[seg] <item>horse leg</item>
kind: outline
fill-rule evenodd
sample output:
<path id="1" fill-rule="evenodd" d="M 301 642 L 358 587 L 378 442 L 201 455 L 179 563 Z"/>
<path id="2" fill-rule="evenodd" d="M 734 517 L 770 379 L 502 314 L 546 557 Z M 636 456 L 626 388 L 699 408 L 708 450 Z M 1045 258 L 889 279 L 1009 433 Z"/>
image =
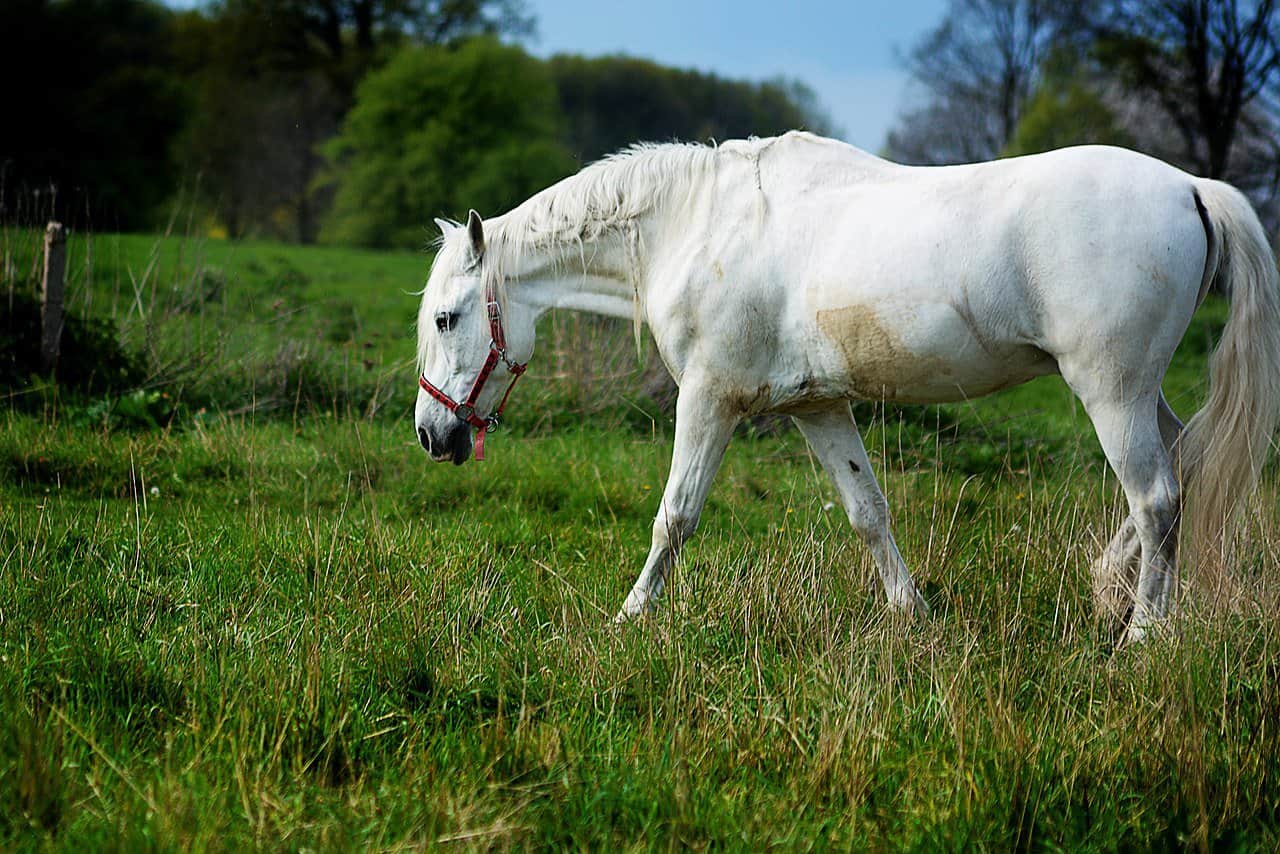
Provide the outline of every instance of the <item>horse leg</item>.
<path id="1" fill-rule="evenodd" d="M 851 524 L 872 552 L 891 606 L 901 611 L 921 616 L 928 614 L 927 606 L 915 586 L 892 536 L 887 503 L 878 485 L 850 409 L 846 403 L 839 408 L 819 414 L 799 416 L 793 418 L 813 451 L 836 486 Z"/>
<path id="2" fill-rule="evenodd" d="M 676 407 L 676 423 L 672 463 L 658 512 L 653 523 L 651 546 L 645 565 L 614 621 L 623 622 L 651 610 L 655 599 L 661 594 L 668 573 L 685 541 L 694 533 L 710 487 L 738 419 L 724 414 L 711 397 L 686 388 L 680 391 Z"/>
<path id="3" fill-rule="evenodd" d="M 1121 626 L 1128 616 L 1133 603 L 1141 562 L 1141 547 L 1134 518 L 1130 515 L 1124 521 L 1104 551 L 1091 565 L 1094 601 L 1098 611 Z M 1157 417 L 1162 441 L 1167 452 L 1173 456 L 1175 444 L 1183 429 L 1183 425 L 1161 393 L 1158 400 Z M 1189 473 L 1181 472 L 1183 479 L 1187 478 Z M 1183 483 L 1183 492 L 1187 486 Z"/>
<path id="4" fill-rule="evenodd" d="M 1180 515 L 1180 488 L 1156 418 L 1150 417 L 1158 407 L 1151 395 L 1126 402 L 1109 399 L 1096 400 L 1085 396 L 1084 401 L 1104 451 L 1125 492 L 1140 548 L 1141 557 L 1132 610 L 1124 641 L 1135 642 L 1142 640 L 1150 628 L 1167 617 L 1172 593 L 1176 585 L 1176 559 L 1178 527 Z"/>

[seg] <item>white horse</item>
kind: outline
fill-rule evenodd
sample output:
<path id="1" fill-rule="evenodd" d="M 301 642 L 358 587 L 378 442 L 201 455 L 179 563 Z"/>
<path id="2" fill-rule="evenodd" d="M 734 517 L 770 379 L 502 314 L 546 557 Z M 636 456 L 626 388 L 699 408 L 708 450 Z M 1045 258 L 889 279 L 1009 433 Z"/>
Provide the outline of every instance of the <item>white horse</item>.
<path id="1" fill-rule="evenodd" d="M 652 608 L 681 546 L 695 529 L 713 478 L 737 422 L 760 412 L 790 414 L 838 489 L 850 522 L 871 549 L 891 606 L 920 615 L 927 610 L 889 530 L 889 512 L 846 401 L 854 398 L 926 403 L 969 399 L 1057 372 L 1083 403 L 1127 498 L 1130 516 L 1094 569 L 1097 587 L 1119 587 L 1128 595 L 1126 640 L 1139 640 L 1170 613 L 1183 488 L 1196 487 L 1194 534 L 1220 538 L 1233 510 L 1257 479 L 1280 413 L 1280 284 L 1266 234 L 1245 198 L 1225 183 L 1195 178 L 1158 160 L 1118 148 L 1084 147 L 994 162 L 928 169 L 899 166 L 835 141 L 799 132 L 718 145 L 641 145 L 592 165 L 485 223 L 473 210 L 465 227 L 437 220 L 444 234 L 422 298 L 417 328 L 421 393 L 414 413 L 419 440 L 434 460 L 462 463 L 471 455 L 472 429 L 482 438 L 504 390 L 532 356 L 537 318 L 552 307 L 594 312 L 647 325 L 679 389 L 671 470 L 656 516 L 648 558 L 618 617 L 627 620 Z M 1194 311 L 1214 283 L 1231 295 L 1230 319 L 1211 361 L 1209 401 L 1185 429 L 1161 395 L 1161 380 Z"/>

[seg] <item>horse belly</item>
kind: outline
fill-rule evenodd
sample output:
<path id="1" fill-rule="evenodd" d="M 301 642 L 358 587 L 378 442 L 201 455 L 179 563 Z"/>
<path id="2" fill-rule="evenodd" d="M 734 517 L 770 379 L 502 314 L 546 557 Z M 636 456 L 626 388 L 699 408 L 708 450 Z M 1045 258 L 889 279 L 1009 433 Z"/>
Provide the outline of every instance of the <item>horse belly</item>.
<path id="1" fill-rule="evenodd" d="M 1044 352 L 1024 342 L 994 339 L 979 335 L 972 322 L 949 305 L 888 309 L 857 304 L 816 311 L 820 360 L 827 362 L 829 383 L 851 398 L 919 403 L 940 403 L 982 396 L 1056 370 L 1052 359 Z"/>

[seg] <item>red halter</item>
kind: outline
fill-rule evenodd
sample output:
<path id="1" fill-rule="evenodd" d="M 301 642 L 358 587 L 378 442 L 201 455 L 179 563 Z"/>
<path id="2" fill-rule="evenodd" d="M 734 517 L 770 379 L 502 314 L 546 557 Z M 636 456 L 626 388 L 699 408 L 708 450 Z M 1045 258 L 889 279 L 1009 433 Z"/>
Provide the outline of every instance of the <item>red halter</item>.
<path id="1" fill-rule="evenodd" d="M 475 460 L 482 461 L 485 435 L 496 428 L 508 398 L 516 382 L 527 368 L 527 363 L 516 363 L 507 358 L 505 337 L 501 321 L 501 312 L 495 291 L 490 286 L 486 286 L 485 297 L 491 336 L 489 353 L 465 400 L 461 404 L 421 375 L 419 381 L 420 387 L 442 404 L 458 418 L 478 430 L 474 447 Z M 498 406 L 489 416 L 482 418 L 476 413 L 475 406 L 485 384 L 500 360 L 513 376 Z"/>

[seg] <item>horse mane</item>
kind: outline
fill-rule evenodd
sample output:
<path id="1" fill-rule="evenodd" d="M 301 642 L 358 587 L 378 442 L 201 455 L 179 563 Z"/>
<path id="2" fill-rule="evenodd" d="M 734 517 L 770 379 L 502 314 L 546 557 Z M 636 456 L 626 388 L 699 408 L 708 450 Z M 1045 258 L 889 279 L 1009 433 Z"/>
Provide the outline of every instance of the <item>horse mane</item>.
<path id="1" fill-rule="evenodd" d="M 552 249 L 560 245 L 591 241 L 646 214 L 703 175 L 714 160 L 716 149 L 702 144 L 680 143 L 639 143 L 608 156 L 586 167 L 579 172 L 536 194 L 501 218 L 492 237 L 486 236 L 486 255 L 496 261 L 504 260 L 510 251 L 522 249 Z"/>
<path id="2" fill-rule="evenodd" d="M 503 216 L 486 225 L 484 257 L 480 268 L 483 280 L 504 302 L 511 271 L 520 269 L 524 254 L 535 251 L 551 258 L 557 265 L 566 265 L 578 258 L 586 268 L 585 245 L 612 234 L 623 239 L 628 263 L 628 275 L 636 295 L 635 338 L 639 350 L 642 320 L 640 287 L 643 276 L 639 260 L 644 256 L 637 220 L 681 194 L 690 192 L 713 169 L 717 148 L 697 143 L 639 143 L 607 156 L 533 196 Z"/>
<path id="3" fill-rule="evenodd" d="M 564 262 L 582 250 L 583 245 L 613 232 L 628 230 L 638 219 L 682 194 L 688 194 L 703 185 L 700 179 L 715 173 L 718 156 L 744 157 L 754 165 L 756 187 L 763 193 L 761 174 L 763 153 L 782 142 L 838 147 L 842 158 L 852 152 L 881 166 L 885 161 L 842 143 L 795 131 L 782 136 L 729 141 L 722 145 L 693 143 L 639 143 L 607 156 L 529 198 L 511 211 L 486 224 L 486 248 L 482 268 L 500 294 L 512 269 L 519 269 L 522 254 L 532 250 L 551 254 L 553 258 Z M 631 270 L 635 278 L 641 271 Z"/>

